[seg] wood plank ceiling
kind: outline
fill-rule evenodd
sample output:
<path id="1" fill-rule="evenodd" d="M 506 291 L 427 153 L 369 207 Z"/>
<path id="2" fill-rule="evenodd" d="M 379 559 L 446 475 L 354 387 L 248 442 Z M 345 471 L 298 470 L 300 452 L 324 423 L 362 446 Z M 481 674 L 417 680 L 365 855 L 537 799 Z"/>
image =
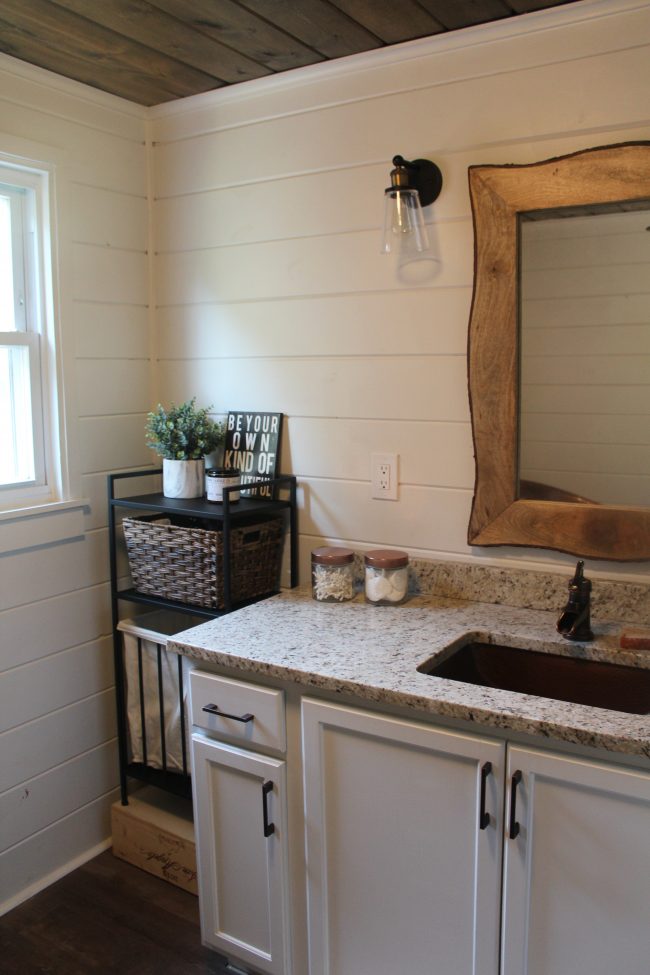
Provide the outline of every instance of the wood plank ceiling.
<path id="1" fill-rule="evenodd" d="M 427 36 L 514 16 L 577 0 L 0 0 L 0 51 L 102 90 L 148 106 L 304 66 Z"/>

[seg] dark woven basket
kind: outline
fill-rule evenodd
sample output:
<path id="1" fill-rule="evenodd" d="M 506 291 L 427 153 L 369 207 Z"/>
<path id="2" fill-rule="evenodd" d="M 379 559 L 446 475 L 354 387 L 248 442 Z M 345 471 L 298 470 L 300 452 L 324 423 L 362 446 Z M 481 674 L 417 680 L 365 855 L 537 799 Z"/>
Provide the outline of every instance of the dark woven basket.
<path id="1" fill-rule="evenodd" d="M 156 522 L 141 518 L 124 518 L 123 527 L 133 584 L 137 591 L 163 598 L 215 609 L 224 608 L 223 569 L 223 532 Z M 277 591 L 279 584 L 283 535 L 282 519 L 278 518 L 255 524 L 231 528 L 231 599 L 235 603 Z"/>

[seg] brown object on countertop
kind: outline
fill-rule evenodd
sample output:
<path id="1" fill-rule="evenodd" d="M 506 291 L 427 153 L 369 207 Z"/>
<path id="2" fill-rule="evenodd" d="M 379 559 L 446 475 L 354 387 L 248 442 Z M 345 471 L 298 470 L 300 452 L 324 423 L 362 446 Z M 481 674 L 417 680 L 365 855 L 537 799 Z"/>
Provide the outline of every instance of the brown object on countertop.
<path id="1" fill-rule="evenodd" d="M 635 650 L 650 651 L 650 628 L 644 627 L 628 627 L 623 630 L 620 637 L 620 644 L 621 648 Z"/>

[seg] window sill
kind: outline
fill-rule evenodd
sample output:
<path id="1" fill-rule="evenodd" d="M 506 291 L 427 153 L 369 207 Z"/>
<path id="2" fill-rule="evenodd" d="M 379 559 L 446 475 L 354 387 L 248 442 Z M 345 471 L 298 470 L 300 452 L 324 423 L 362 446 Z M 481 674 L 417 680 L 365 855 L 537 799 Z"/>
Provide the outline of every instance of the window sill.
<path id="1" fill-rule="evenodd" d="M 85 536 L 85 514 L 91 505 L 86 498 L 68 501 L 59 501 L 0 511 L 0 556 L 27 549 L 38 548 Z"/>

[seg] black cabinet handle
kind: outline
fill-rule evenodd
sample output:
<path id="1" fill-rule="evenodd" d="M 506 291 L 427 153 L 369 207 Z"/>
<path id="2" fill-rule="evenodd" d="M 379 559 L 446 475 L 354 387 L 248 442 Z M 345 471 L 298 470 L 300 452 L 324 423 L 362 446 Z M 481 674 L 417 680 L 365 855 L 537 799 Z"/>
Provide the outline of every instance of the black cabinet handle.
<path id="1" fill-rule="evenodd" d="M 479 829 L 483 830 L 487 828 L 490 822 L 490 814 L 485 810 L 486 794 L 486 787 L 487 779 L 492 772 L 492 763 L 488 761 L 482 766 L 481 771 L 480 807 L 479 812 Z"/>
<path id="2" fill-rule="evenodd" d="M 517 787 L 522 779 L 522 772 L 518 770 L 513 773 L 511 784 L 510 809 L 509 836 L 510 839 L 514 839 L 519 835 L 520 829 L 520 825 L 516 820 L 516 803 Z"/>
<path id="3" fill-rule="evenodd" d="M 262 789 L 263 819 L 263 828 L 264 836 L 267 837 L 275 832 L 275 825 L 269 822 L 268 813 L 268 807 L 267 800 L 268 794 L 273 790 L 273 782 L 269 780 L 263 784 Z"/>
<path id="4" fill-rule="evenodd" d="M 205 712 L 245 723 L 250 722 L 254 720 L 254 715 L 250 713 L 246 713 L 242 715 L 235 715 L 224 712 L 215 704 L 211 703 L 203 706 L 202 710 Z"/>

